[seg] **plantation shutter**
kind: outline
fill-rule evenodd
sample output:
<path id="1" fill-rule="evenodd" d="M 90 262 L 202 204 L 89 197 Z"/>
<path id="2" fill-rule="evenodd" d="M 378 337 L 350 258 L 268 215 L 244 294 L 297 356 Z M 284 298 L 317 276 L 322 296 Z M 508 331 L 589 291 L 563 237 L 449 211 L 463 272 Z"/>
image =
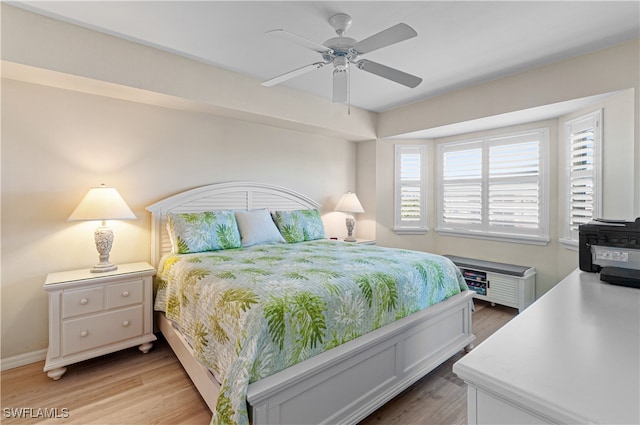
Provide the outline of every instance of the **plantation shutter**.
<path id="1" fill-rule="evenodd" d="M 522 231 L 526 229 L 538 229 L 540 225 L 540 189 L 539 185 L 540 167 L 540 144 L 537 135 L 522 135 L 513 138 L 509 138 L 496 141 L 489 140 L 488 217 L 488 226 L 497 231 L 502 231 L 509 228 L 516 228 Z"/>
<path id="2" fill-rule="evenodd" d="M 421 145 L 396 145 L 396 205 L 395 230 L 399 232 L 411 232 L 416 231 L 421 232 L 426 231 L 425 202 L 425 172 L 424 168 L 425 160 L 425 147 Z"/>
<path id="3" fill-rule="evenodd" d="M 548 213 L 546 209 L 546 185 L 545 164 L 547 160 L 548 129 L 537 129 L 524 132 L 508 134 L 475 140 L 444 143 L 438 146 L 439 157 L 438 172 L 438 232 L 467 236 L 539 244 L 548 242 Z"/>
<path id="4" fill-rule="evenodd" d="M 600 112 L 582 117 L 566 124 L 568 141 L 567 165 L 568 169 L 567 193 L 568 210 L 567 214 L 569 239 L 578 241 L 578 225 L 590 222 L 599 212 L 596 189 L 597 169 L 597 152 L 600 129 Z"/>
<path id="5" fill-rule="evenodd" d="M 453 146 L 443 152 L 442 167 L 442 181 L 443 179 L 441 204 L 442 210 L 442 221 L 450 226 L 465 227 L 479 226 L 482 222 L 483 206 L 483 186 L 482 182 L 483 166 L 483 151 L 480 143 L 466 143 L 461 146 Z"/>

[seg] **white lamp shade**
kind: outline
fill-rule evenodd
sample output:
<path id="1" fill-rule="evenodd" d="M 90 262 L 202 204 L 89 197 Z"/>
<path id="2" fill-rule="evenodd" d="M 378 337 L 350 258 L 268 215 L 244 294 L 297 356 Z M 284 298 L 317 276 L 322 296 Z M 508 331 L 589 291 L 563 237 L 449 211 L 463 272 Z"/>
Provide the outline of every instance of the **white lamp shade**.
<path id="1" fill-rule="evenodd" d="M 137 219 L 135 215 L 115 188 L 103 186 L 91 188 L 66 221 L 109 220 L 116 220 Z"/>
<path id="2" fill-rule="evenodd" d="M 362 206 L 355 193 L 349 192 L 343 195 L 335 207 L 335 211 L 350 213 L 363 213 L 365 212 Z"/>

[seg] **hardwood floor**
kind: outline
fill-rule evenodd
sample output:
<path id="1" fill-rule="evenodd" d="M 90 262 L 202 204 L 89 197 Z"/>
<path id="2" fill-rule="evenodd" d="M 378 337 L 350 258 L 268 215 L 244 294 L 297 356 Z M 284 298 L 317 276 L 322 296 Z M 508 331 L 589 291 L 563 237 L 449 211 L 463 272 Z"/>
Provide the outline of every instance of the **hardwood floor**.
<path id="1" fill-rule="evenodd" d="M 0 421 L 4 424 L 99 424 L 103 425 L 148 424 L 210 424 L 211 414 L 166 342 L 160 340 L 148 354 L 142 354 L 136 347 L 69 366 L 65 375 L 58 381 L 53 381 L 42 371 L 44 361 L 2 372 L 1 377 L 1 412 Z M 466 424 L 466 389 L 464 383 L 452 371 L 452 365 L 465 354 L 460 352 L 364 420 L 360 425 L 387 424 Z M 518 310 L 496 305 L 492 307 L 483 301 L 476 301 L 476 310 L 473 316 L 473 326 L 477 345 L 515 316 Z"/>

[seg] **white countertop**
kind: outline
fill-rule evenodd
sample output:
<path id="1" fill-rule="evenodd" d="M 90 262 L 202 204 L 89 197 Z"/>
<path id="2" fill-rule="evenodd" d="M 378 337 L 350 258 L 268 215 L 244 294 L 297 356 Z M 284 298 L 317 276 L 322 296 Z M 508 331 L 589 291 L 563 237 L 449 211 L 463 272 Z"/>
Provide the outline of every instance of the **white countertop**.
<path id="1" fill-rule="evenodd" d="M 601 282 L 598 274 L 576 270 L 533 304 L 455 364 L 453 369 L 463 380 L 517 404 L 533 410 L 554 421 L 562 423 L 640 424 L 640 289 L 616 286 Z"/>

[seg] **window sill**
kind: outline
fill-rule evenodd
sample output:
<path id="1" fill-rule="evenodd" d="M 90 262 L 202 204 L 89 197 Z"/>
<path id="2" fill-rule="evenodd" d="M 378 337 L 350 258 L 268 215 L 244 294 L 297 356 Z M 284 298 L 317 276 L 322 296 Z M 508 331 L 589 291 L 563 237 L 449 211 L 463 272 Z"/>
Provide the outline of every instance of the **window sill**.
<path id="1" fill-rule="evenodd" d="M 550 242 L 550 238 L 546 237 L 523 235 L 513 235 L 490 233 L 482 233 L 470 231 L 458 231 L 447 229 L 436 229 L 439 235 L 458 237 L 488 240 L 503 242 L 526 244 L 543 246 L 548 244 Z"/>
<path id="2" fill-rule="evenodd" d="M 427 234 L 429 230 L 428 228 L 401 228 L 397 227 L 393 229 L 394 233 L 400 235 L 414 235 Z"/>

